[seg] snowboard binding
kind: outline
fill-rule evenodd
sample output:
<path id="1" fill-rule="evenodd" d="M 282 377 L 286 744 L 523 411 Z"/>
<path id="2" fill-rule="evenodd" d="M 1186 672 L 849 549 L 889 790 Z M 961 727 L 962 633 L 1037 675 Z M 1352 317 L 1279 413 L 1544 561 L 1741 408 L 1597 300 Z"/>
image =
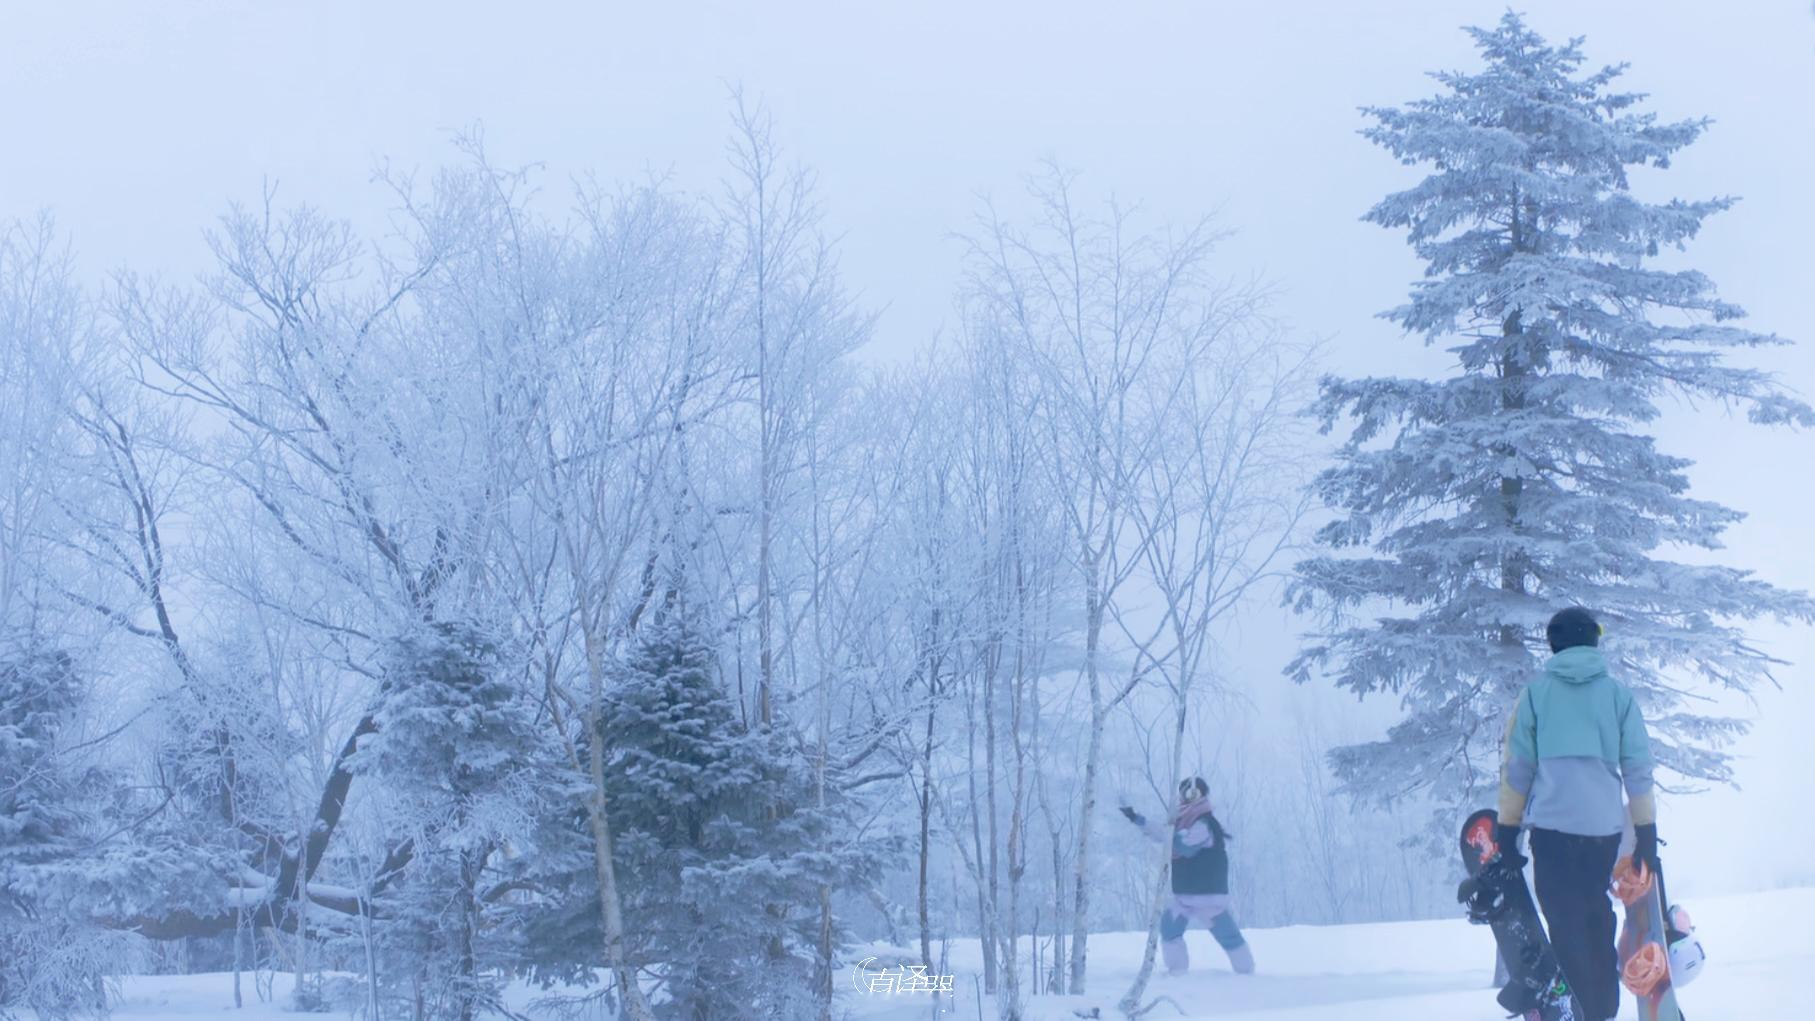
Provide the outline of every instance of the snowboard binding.
<path id="1" fill-rule="evenodd" d="M 1566 982 L 1559 974 L 1546 984 L 1516 981 L 1510 982 L 1496 994 L 1496 1001 L 1507 1013 L 1509 1018 L 1522 1019 L 1541 1018 L 1543 1006 L 1547 1002 L 1555 1003 L 1567 1000 L 1571 994 Z"/>
<path id="2" fill-rule="evenodd" d="M 1477 874 L 1462 881 L 1458 886 L 1457 901 L 1463 905 L 1466 916 L 1471 924 L 1487 925 L 1503 917 L 1511 905 L 1508 895 L 1507 871 L 1510 867 L 1507 863 L 1497 860 Z"/>

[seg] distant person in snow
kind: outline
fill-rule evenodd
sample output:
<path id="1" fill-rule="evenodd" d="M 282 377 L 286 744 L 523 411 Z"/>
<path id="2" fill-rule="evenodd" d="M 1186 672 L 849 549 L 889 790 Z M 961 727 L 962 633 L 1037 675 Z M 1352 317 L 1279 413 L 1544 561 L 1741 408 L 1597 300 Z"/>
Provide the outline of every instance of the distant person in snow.
<path id="1" fill-rule="evenodd" d="M 1230 909 L 1228 840 L 1230 836 L 1211 811 L 1206 782 L 1199 776 L 1180 783 L 1180 805 L 1169 821 L 1149 820 L 1125 805 L 1119 811 L 1157 843 L 1171 841 L 1171 900 L 1162 916 L 1160 926 L 1164 964 L 1169 975 L 1180 975 L 1190 967 L 1184 936 L 1192 920 L 1205 923 L 1220 946 L 1225 950 L 1236 973 L 1247 974 L 1254 972 L 1254 958 Z"/>
<path id="2" fill-rule="evenodd" d="M 1610 676 L 1598 643 L 1604 629 L 1587 609 L 1572 606 L 1552 616 L 1546 634 L 1552 652 L 1543 669 L 1520 693 L 1506 733 L 1497 835 L 1501 852 L 1515 867 L 1524 864 L 1516 843 L 1521 826 L 1530 827 L 1536 895 L 1563 973 L 1591 1021 L 1617 1017 L 1620 1000 L 1616 943 L 1616 923 L 1608 892 L 1628 813 L 1636 829 L 1635 861 L 1655 870 L 1658 861 L 1653 769 L 1645 724 L 1631 690 Z"/>

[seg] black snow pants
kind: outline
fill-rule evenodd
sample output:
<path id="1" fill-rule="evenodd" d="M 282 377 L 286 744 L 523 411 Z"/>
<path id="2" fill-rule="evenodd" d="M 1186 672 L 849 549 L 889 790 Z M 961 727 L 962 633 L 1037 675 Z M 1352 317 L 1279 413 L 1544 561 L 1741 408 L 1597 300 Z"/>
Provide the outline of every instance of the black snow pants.
<path id="1" fill-rule="evenodd" d="M 1616 1018 L 1620 999 L 1616 939 L 1616 922 L 1609 891 L 1620 842 L 1620 834 L 1594 838 L 1533 827 L 1530 840 L 1533 861 L 1536 897 L 1543 912 L 1550 941 L 1568 981 L 1589 1020 Z"/>

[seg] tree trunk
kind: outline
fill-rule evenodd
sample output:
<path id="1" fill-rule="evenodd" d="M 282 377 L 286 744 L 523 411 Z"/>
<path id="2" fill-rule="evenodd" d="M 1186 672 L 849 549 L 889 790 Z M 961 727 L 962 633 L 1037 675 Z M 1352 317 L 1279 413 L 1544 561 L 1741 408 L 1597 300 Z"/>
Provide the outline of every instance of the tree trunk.
<path id="1" fill-rule="evenodd" d="M 1529 371 L 1528 363 L 1513 346 L 1524 335 L 1520 312 L 1514 311 L 1503 321 L 1503 337 L 1506 343 L 1500 361 L 1502 410 L 1510 412 L 1525 408 L 1524 384 Z M 1523 551 L 1513 548 L 1502 559 L 1501 588 L 1507 592 L 1523 593 L 1527 564 Z M 1503 476 L 1500 481 L 1501 498 L 1508 530 L 1516 532 L 1524 479 L 1517 476 Z M 1515 195 L 1510 228 L 1512 247 L 1515 252 L 1525 251 L 1527 246 L 1523 235 L 1519 199 Z M 1516 628 L 1502 627 L 1502 641 L 1521 640 Z M 1508 444 L 1500 448 L 1507 458 L 1514 456 L 1517 452 Z"/>
<path id="2" fill-rule="evenodd" d="M 589 633 L 585 637 L 586 655 L 592 690 L 586 713 L 591 789 L 587 801 L 589 825 L 594 844 L 596 881 L 603 925 L 603 948 L 606 964 L 612 971 L 619 988 L 623 1014 L 627 1021 L 653 1021 L 653 1017 L 641 991 L 634 968 L 629 964 L 625 950 L 625 929 L 613 856 L 612 834 L 609 821 L 604 770 L 603 731 L 599 708 L 603 692 L 603 653 L 595 636 Z"/>
<path id="3" fill-rule="evenodd" d="M 1051 957 L 1051 974 L 1046 984 L 1046 991 L 1056 994 L 1063 992 L 1066 975 L 1066 956 L 1065 931 L 1061 921 L 1063 914 L 1064 889 L 1060 843 L 1056 828 L 1052 833 L 1051 843 L 1052 853 L 1053 933 L 1053 945 Z"/>
<path id="4" fill-rule="evenodd" d="M 458 1021 L 474 1021 L 477 1014 L 476 983 L 478 968 L 476 945 L 478 925 L 478 902 L 474 891 L 479 881 L 483 858 L 470 852 L 462 852 L 461 857 L 460 923 L 459 970 L 455 1013 Z"/>
<path id="5" fill-rule="evenodd" d="M 921 751 L 921 787 L 919 803 L 919 836 L 917 890 L 917 908 L 921 962 L 931 965 L 930 942 L 929 864 L 930 856 L 930 822 L 932 802 L 932 756 L 934 737 L 936 703 L 931 693 L 934 683 L 930 680 L 924 741 Z"/>
<path id="6" fill-rule="evenodd" d="M 1035 789 L 1041 814 L 1045 821 L 1050 853 L 1051 929 L 1049 963 L 1050 973 L 1037 978 L 1034 988 L 1041 993 L 1061 993 L 1064 989 L 1066 944 L 1065 933 L 1063 846 L 1061 827 L 1053 811 L 1045 775 L 1038 765 L 1046 761 L 1040 700 L 1036 689 L 1028 707 L 1030 722 L 1030 750 L 1036 766 Z M 1048 622 L 1043 635 L 1051 635 L 1051 605 L 1047 602 Z"/>
<path id="7" fill-rule="evenodd" d="M 293 1005 L 300 1010 L 313 1010 L 313 996 L 308 992 L 309 938 L 308 928 L 310 901 L 306 891 L 307 878 L 299 873 L 294 897 L 297 911 L 295 980 L 292 996 Z"/>
<path id="8" fill-rule="evenodd" d="M 233 944 L 233 987 L 234 1005 L 237 1010 L 244 1007 L 241 983 L 243 967 L 243 953 L 245 938 L 245 918 L 242 904 L 236 901 L 235 913 L 236 917 Z M 360 916 L 364 922 L 364 913 Z"/>
<path id="9" fill-rule="evenodd" d="M 1051 924 L 1049 970 L 1036 977 L 1035 990 L 1042 993 L 1061 993 L 1064 988 L 1065 962 L 1065 932 L 1063 847 L 1061 829 L 1052 809 L 1045 776 L 1038 766 L 1046 761 L 1044 739 L 1041 723 L 1040 701 L 1036 690 L 1028 708 L 1030 720 L 1030 750 L 1036 766 L 1035 789 L 1041 814 L 1046 824 L 1050 857 Z"/>
<path id="10" fill-rule="evenodd" d="M 831 885 L 823 882 L 817 887 L 819 916 L 816 938 L 816 953 L 813 988 L 819 1007 L 818 1021 L 830 1021 L 834 994 L 832 978 L 834 949 L 833 942 L 834 932 Z M 822 691 L 821 698 L 820 727 L 815 774 L 815 794 L 817 807 L 823 812 L 826 806 L 826 773 L 828 760 L 829 704 Z"/>
<path id="11" fill-rule="evenodd" d="M 1147 933 L 1141 965 L 1133 982 L 1118 1006 L 1131 1017 L 1151 978 L 1158 944 L 1157 922 L 1165 902 L 1170 859 L 1170 841 L 1163 841 L 1158 852 L 1158 876 L 1146 920 Z M 1177 699 L 1173 750 L 1168 790 L 1176 790 L 1181 781 L 1183 750 L 1189 707 L 1189 665 L 1181 660 Z"/>
<path id="12" fill-rule="evenodd" d="M 1078 828 L 1076 859 L 1074 863 L 1075 891 L 1072 921 L 1072 941 L 1070 957 L 1070 995 L 1082 995 L 1086 990 L 1086 976 L 1090 897 L 1089 872 L 1092 828 L 1096 798 L 1096 785 L 1101 743 L 1107 717 L 1102 695 L 1098 663 L 1104 609 L 1098 597 L 1097 565 L 1092 561 L 1087 572 L 1085 664 L 1091 708 L 1091 723 L 1087 741 Z"/>
<path id="13" fill-rule="evenodd" d="M 759 639 L 758 720 L 762 729 L 766 730 L 773 724 L 772 707 L 773 667 L 771 585 L 771 564 L 772 530 L 766 474 L 769 469 L 766 439 L 762 456 L 765 477 L 762 486 L 759 532 L 759 557 L 757 587 Z"/>
<path id="14" fill-rule="evenodd" d="M 1021 1021 L 1024 1010 L 1018 955 L 1018 929 L 1021 881 L 1025 871 L 1024 812 L 1026 801 L 1026 748 L 1022 731 L 1022 718 L 1026 695 L 1028 658 L 1026 654 L 1027 628 L 1025 607 L 1026 593 L 1017 551 L 1013 568 L 1016 574 L 1015 661 L 1009 676 L 1009 726 L 1014 769 L 1006 848 L 1008 889 L 1006 914 L 1003 926 L 1006 933 L 1005 960 L 1002 973 L 1006 978 L 1005 987 L 998 1001 L 998 1015 L 1005 1021 Z"/>
<path id="15" fill-rule="evenodd" d="M 366 970 L 365 982 L 368 1018 L 372 1021 L 379 1021 L 382 1017 L 380 1010 L 380 980 L 376 957 L 375 937 L 370 912 L 362 912 L 359 917 Z"/>
<path id="16" fill-rule="evenodd" d="M 604 933 L 603 937 L 605 958 L 619 986 L 624 1016 L 631 1021 L 652 1021 L 652 1016 L 644 1000 L 633 968 L 629 966 L 624 949 L 625 933 L 612 854 L 612 838 L 602 791 L 595 791 L 588 804 L 590 826 L 595 852 L 595 877 L 598 886 Z"/>
<path id="17" fill-rule="evenodd" d="M 967 782 L 969 790 L 971 833 L 974 858 L 973 877 L 977 892 L 980 944 L 983 960 L 984 981 L 987 989 L 993 995 L 996 989 L 997 957 L 994 905 L 989 896 L 987 877 L 985 871 L 981 816 L 976 780 L 977 768 L 975 749 L 977 706 L 972 702 L 966 715 L 967 753 Z"/>
<path id="18" fill-rule="evenodd" d="M 998 829 L 996 754 L 997 737 L 994 705 L 996 698 L 996 653 L 991 652 L 984 673 L 983 708 L 985 765 L 984 769 L 987 845 L 987 905 L 997 943 L 995 967 L 990 992 L 1000 994 L 1004 972 L 1000 954 L 1002 927 L 1000 913 L 1000 835 Z M 1007 968 L 1012 980 L 1012 961 Z"/>

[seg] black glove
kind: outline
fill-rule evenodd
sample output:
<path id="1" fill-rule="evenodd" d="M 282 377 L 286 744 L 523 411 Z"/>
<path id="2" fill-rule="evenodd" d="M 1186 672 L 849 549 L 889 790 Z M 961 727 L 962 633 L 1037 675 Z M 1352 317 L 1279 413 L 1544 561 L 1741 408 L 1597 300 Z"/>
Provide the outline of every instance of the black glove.
<path id="1" fill-rule="evenodd" d="M 1119 810 L 1129 821 L 1137 825 L 1144 825 L 1145 821 L 1144 817 L 1129 806 L 1121 806 Z"/>
<path id="2" fill-rule="evenodd" d="M 1521 827 L 1505 824 L 1497 824 L 1495 834 L 1500 860 L 1513 868 L 1522 868 L 1526 860 L 1517 847 Z"/>
<path id="3" fill-rule="evenodd" d="M 1633 857 L 1634 863 L 1642 863 L 1654 876 L 1659 869 L 1657 828 L 1654 822 L 1635 826 L 1636 843 Z"/>

